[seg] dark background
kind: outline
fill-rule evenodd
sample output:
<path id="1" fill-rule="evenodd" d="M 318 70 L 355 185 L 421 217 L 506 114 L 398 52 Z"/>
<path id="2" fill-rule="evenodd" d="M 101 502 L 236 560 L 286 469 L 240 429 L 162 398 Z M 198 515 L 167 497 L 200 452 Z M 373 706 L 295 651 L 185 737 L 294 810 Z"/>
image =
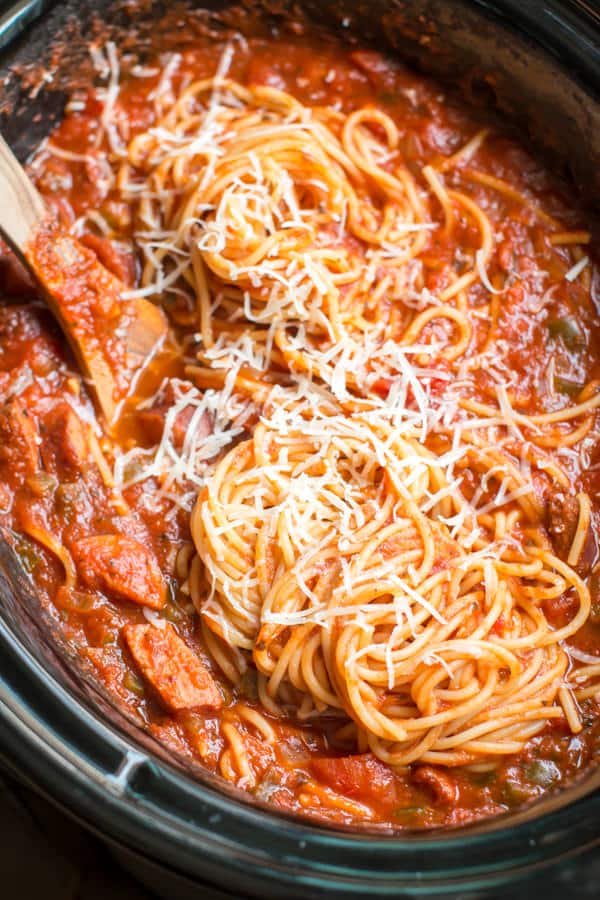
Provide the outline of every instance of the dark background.
<path id="1" fill-rule="evenodd" d="M 4 900 L 153 900 L 153 895 L 140 886 L 116 864 L 101 843 L 39 796 L 0 773 L 0 897 Z M 600 848 L 568 862 L 564 862 L 516 888 L 512 887 L 485 896 L 485 900 L 600 900 Z M 174 893 L 168 900 L 178 900 Z"/>
<path id="2" fill-rule="evenodd" d="M 43 799 L 0 773 L 0 899 L 5 900 L 154 900 L 151 895 L 120 870 L 100 843 Z"/>

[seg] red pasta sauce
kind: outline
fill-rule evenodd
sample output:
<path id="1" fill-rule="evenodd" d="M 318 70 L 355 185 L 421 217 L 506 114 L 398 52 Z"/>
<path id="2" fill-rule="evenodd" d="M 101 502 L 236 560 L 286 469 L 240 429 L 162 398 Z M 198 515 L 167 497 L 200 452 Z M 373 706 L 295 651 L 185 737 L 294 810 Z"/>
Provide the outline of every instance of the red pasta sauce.
<path id="1" fill-rule="evenodd" d="M 151 450 L 160 440 L 173 397 L 144 404 L 166 377 L 186 379 L 180 352 L 164 352 L 146 375 L 114 434 L 100 421 L 59 331 L 12 257 L 4 252 L 0 287 L 6 298 L 0 309 L 0 519 L 56 627 L 79 656 L 82 664 L 122 708 L 172 752 L 226 777 L 227 726 L 235 723 L 253 777 L 229 776 L 275 810 L 310 816 L 332 825 L 374 826 L 396 829 L 457 825 L 506 812 L 570 782 L 594 764 L 600 738 L 597 704 L 593 696 L 578 704 L 583 729 L 574 735 L 564 716 L 553 719 L 519 754 L 501 758 L 492 767 L 447 767 L 418 762 L 396 771 L 370 753 L 340 746 L 333 737 L 333 724 L 296 721 L 263 713 L 277 739 L 270 742 L 239 709 L 261 709 L 252 669 L 233 687 L 207 651 L 177 560 L 183 546 L 190 546 L 189 513 L 158 493 L 145 503 L 150 483 L 144 479 L 118 492 L 110 476 L 115 455 L 137 446 Z M 600 374 L 593 248 L 582 246 L 590 261 L 572 280 L 572 246 L 550 241 L 556 230 L 522 203 L 519 194 L 560 222 L 564 232 L 588 231 L 572 193 L 513 137 L 495 127 L 467 165 L 512 185 L 516 197 L 499 194 L 491 185 L 471 180 L 469 192 L 494 224 L 495 241 L 488 275 L 516 272 L 518 276 L 494 306 L 496 338 L 505 342 L 504 364 L 518 374 L 519 392 L 512 402 L 524 412 L 542 412 L 567 403 Z M 461 149 L 485 124 L 445 89 L 375 51 L 350 48 L 301 28 L 299 34 L 237 41 L 228 76 L 246 85 L 264 85 L 284 90 L 309 106 L 334 106 L 345 113 L 375 104 L 397 123 L 404 163 L 420 185 L 423 166 L 438 164 Z M 130 207 L 108 175 L 111 144 L 103 119 L 106 103 L 106 78 L 101 93 L 96 85 L 77 93 L 31 169 L 38 188 L 64 228 L 73 228 L 87 248 L 129 288 L 139 283 L 141 264 Z M 110 119 L 124 143 L 156 122 L 156 92 L 176 97 L 189 82 L 214 75 L 224 44 L 200 37 L 186 42 L 167 80 L 159 37 L 143 62 L 123 53 Z M 424 288 L 433 293 L 447 285 L 448 269 L 457 263 L 457 244 L 474 250 L 479 244 L 471 222 L 464 215 L 451 242 L 438 226 L 421 256 Z M 600 662 L 600 591 L 593 543 L 583 573 L 592 595 L 592 614 L 571 643 Z M 586 464 L 572 463 L 573 487 L 590 495 L 595 530 L 600 463 L 594 428 L 585 447 Z M 488 296 L 482 284 L 469 290 L 474 347 L 481 347 L 488 321 L 475 312 Z M 198 329 L 193 320 L 186 325 L 176 297 L 165 304 L 180 343 Z M 574 615 L 569 594 L 544 611 L 556 628 Z M 189 410 L 177 423 L 183 443 L 190 418 Z M 488 375 L 481 373 L 481 393 L 485 396 Z M 383 378 L 378 390 L 384 395 L 390 386 Z"/>

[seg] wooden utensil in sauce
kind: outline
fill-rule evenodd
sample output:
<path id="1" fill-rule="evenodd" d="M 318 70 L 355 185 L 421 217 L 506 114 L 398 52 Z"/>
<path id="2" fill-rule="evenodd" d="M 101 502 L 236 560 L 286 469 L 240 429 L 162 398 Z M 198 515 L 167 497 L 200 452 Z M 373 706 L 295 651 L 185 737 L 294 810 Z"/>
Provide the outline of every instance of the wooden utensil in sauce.
<path id="1" fill-rule="evenodd" d="M 145 299 L 121 297 L 126 287 L 101 264 L 95 254 L 62 229 L 44 205 L 41 197 L 6 143 L 0 135 L 0 234 L 17 254 L 41 289 L 45 300 L 62 327 L 85 377 L 108 424 L 112 424 L 118 416 L 122 403 L 131 392 L 135 379 L 164 344 L 168 331 L 166 317 L 161 309 Z"/>

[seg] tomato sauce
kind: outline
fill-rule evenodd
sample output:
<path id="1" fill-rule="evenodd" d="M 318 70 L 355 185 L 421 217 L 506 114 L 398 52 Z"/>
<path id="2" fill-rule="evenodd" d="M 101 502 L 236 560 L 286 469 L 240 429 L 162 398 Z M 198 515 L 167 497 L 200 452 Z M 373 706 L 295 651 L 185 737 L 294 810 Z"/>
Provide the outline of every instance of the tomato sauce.
<path id="1" fill-rule="evenodd" d="M 260 708 L 251 671 L 234 690 L 211 661 L 200 636 L 196 613 L 177 570 L 178 553 L 190 540 L 188 516 L 164 497 L 145 502 L 146 482 L 134 484 L 117 497 L 109 475 L 115 442 L 97 417 L 86 388 L 58 330 L 7 251 L 3 254 L 0 287 L 7 300 L 0 307 L 0 522 L 11 539 L 49 614 L 82 663 L 136 722 L 177 753 L 216 773 L 226 745 L 222 729 L 239 704 Z M 595 763 L 600 747 L 600 720 L 595 699 L 582 702 L 583 732 L 573 736 L 562 718 L 552 723 L 519 754 L 494 767 L 447 769 L 420 764 L 395 772 L 369 753 L 359 754 L 336 746 L 329 728 L 269 718 L 278 740 L 266 744 L 250 724 L 243 726 L 246 751 L 255 775 L 254 796 L 274 807 L 334 824 L 379 826 L 395 829 L 456 825 L 507 812 L 571 781 Z M 229 74 L 242 83 L 280 87 L 309 105 L 338 105 L 345 113 L 368 104 L 381 106 L 400 125 L 402 157 L 417 180 L 424 165 L 438 163 L 462 147 L 483 124 L 447 90 L 372 50 L 349 49 L 322 35 L 301 33 L 272 39 L 251 38 L 237 46 Z M 564 280 L 565 249 L 551 244 L 547 228 L 525 205 L 473 181 L 471 194 L 497 226 L 494 267 L 518 272 L 519 279 L 497 308 L 496 328 L 508 347 L 506 363 L 520 374 L 519 383 L 530 412 L 548 410 L 546 370 L 558 346 L 554 381 L 563 400 L 600 372 L 598 312 L 582 279 Z M 141 273 L 130 209 L 105 177 L 109 144 L 102 125 L 103 103 L 91 83 L 49 138 L 52 149 L 42 150 L 31 168 L 38 187 L 64 229 L 76 227 L 82 242 L 122 283 L 135 286 Z M 193 80 L 213 75 L 222 51 L 221 43 L 201 38 L 187 42 L 168 84 L 161 82 L 160 37 L 148 63 L 123 65 L 112 118 L 127 139 L 154 124 L 157 90 L 175 96 Z M 570 230 L 585 226 L 584 218 L 564 185 L 510 135 L 495 130 L 477 153 L 477 169 L 509 183 Z M 424 260 L 424 284 L 432 293 L 447 286 L 458 243 L 476 248 L 479 238 L 465 218 L 451 242 L 437 229 Z M 159 436 L 167 409 L 140 409 L 130 406 L 118 432 L 118 450 L 154 446 Z M 159 610 L 198 663 L 191 662 L 180 645 L 154 648 L 147 643 L 148 608 Z M 594 613 L 577 639 L 578 647 L 600 660 L 600 585 L 591 577 Z M 157 361 L 139 390 L 150 396 L 165 374 L 183 376 L 182 360 L 169 353 Z M 590 441 L 590 464 L 585 472 L 573 464 L 573 479 L 595 499 L 600 488 L 597 449 Z M 203 690 L 205 672 L 219 685 L 219 701 L 205 710 L 187 709 L 185 697 Z M 182 660 L 170 683 L 147 677 L 158 661 Z M 76 568 L 72 572 L 45 535 L 68 549 Z M 571 614 L 567 599 L 549 614 L 557 625 Z M 113 229 L 107 237 L 94 224 L 94 211 Z M 493 378 L 482 375 L 481 392 L 493 391 Z M 474 316 L 475 341 L 487 322 Z M 475 309 L 479 289 L 474 287 L 470 299 Z M 176 336 L 185 340 L 186 329 L 179 324 Z"/>

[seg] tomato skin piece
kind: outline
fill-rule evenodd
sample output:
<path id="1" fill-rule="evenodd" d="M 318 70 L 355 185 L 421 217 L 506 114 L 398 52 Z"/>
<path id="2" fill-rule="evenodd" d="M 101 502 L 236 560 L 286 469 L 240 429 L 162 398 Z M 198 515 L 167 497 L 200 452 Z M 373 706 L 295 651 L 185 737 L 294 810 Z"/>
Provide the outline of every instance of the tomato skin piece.
<path id="1" fill-rule="evenodd" d="M 491 630 L 496 634 L 500 636 L 503 636 L 506 625 L 505 617 L 502 613 L 493 625 Z"/>

